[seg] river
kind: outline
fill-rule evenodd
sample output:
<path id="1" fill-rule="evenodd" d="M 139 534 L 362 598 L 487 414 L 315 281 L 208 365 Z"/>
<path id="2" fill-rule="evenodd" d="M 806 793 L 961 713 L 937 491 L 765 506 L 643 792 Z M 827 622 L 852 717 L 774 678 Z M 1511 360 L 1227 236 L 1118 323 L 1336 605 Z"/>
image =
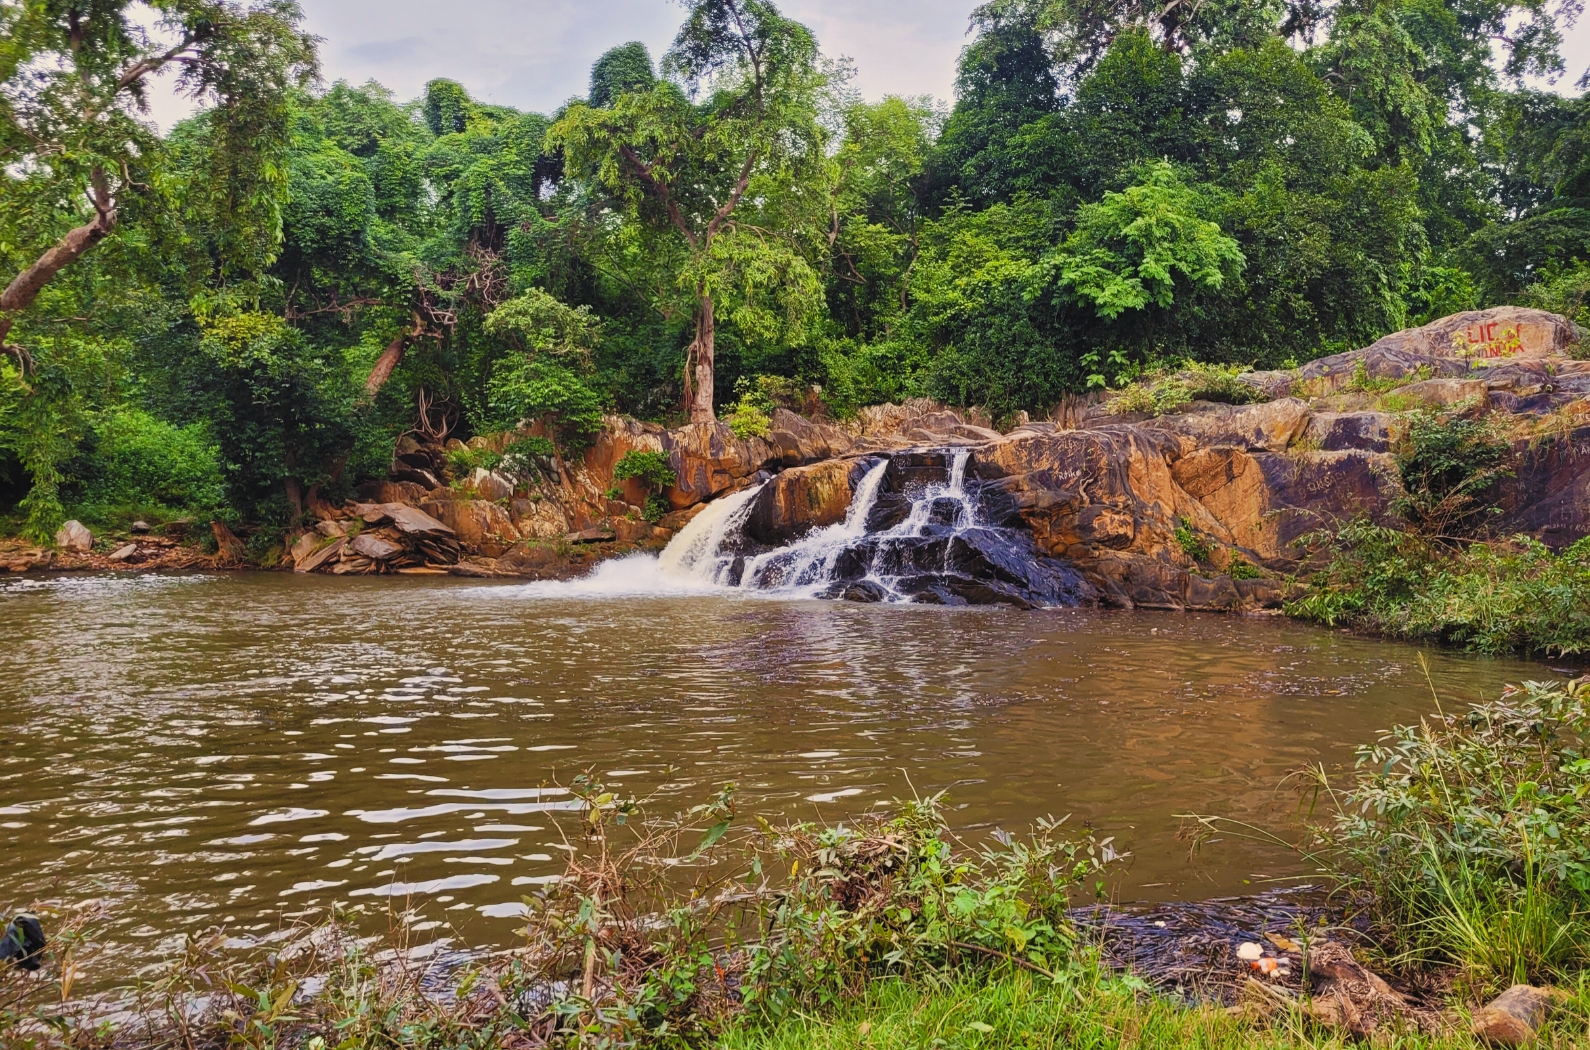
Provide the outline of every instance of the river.
<path id="1" fill-rule="evenodd" d="M 1184 813 L 1221 814 L 1295 836 L 1299 797 L 1281 781 L 1299 766 L 1350 764 L 1354 746 L 1433 707 L 1416 649 L 1266 617 L 849 604 L 730 592 L 649 595 L 650 561 L 609 563 L 594 583 L 512 585 L 429 578 L 336 578 L 274 574 L 66 577 L 0 581 L 7 672 L 0 684 L 0 714 L 9 726 L 0 807 L 9 842 L 0 903 L 103 901 L 110 918 L 101 939 L 129 967 L 178 950 L 186 933 L 224 925 L 239 946 L 272 937 L 283 924 L 324 914 L 336 903 L 384 916 L 390 906 L 419 932 L 477 946 L 511 943 L 520 896 L 562 871 L 562 788 L 584 770 L 667 811 L 704 801 L 727 780 L 737 783 L 742 816 L 837 821 L 912 793 L 947 792 L 955 824 L 972 834 L 1068 813 L 1134 856 L 1115 892 L 1122 899 L 1191 899 L 1259 889 L 1308 870 L 1287 850 L 1228 835 L 1192 858 L 1175 835 Z M 1448 706 L 1493 696 L 1505 682 L 1553 676 L 1545 665 L 1430 653 L 1432 681 Z"/>

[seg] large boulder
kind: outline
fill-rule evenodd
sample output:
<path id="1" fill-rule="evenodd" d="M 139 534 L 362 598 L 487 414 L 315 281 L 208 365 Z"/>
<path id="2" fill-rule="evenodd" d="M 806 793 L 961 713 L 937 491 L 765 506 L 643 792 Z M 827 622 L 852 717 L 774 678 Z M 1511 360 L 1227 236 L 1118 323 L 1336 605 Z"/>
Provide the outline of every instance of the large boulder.
<path id="1" fill-rule="evenodd" d="M 60 549 L 79 553 L 89 553 L 95 544 L 93 534 L 78 520 L 68 520 L 55 534 L 55 543 Z"/>
<path id="2" fill-rule="evenodd" d="M 776 476 L 758 493 L 744 527 L 745 533 L 758 542 L 774 546 L 784 544 L 813 529 L 843 522 L 851 505 L 853 490 L 865 468 L 855 460 L 836 459 L 786 470 Z"/>
<path id="3" fill-rule="evenodd" d="M 448 528 L 464 548 L 491 557 L 496 557 L 522 539 L 507 510 L 497 504 L 481 500 L 439 500 L 423 504 L 420 510 Z"/>

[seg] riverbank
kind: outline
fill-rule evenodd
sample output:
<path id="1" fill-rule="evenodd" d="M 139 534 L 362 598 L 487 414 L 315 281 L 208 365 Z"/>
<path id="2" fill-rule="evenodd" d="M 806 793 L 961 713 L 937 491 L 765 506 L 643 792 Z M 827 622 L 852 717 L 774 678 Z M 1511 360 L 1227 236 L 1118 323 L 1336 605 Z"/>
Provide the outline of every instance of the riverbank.
<path id="1" fill-rule="evenodd" d="M 577 776 L 567 788 L 574 803 L 546 813 L 561 824 L 569 855 L 562 875 L 525 892 L 522 945 L 481 957 L 420 943 L 404 932 L 373 939 L 337 922 L 298 929 L 254 956 L 236 957 L 222 932 L 191 936 L 185 952 L 107 1022 L 104 999 L 72 999 L 72 980 L 92 959 L 93 915 L 44 912 L 57 941 L 39 976 L 9 971 L 0 983 L 6 1036 L 44 1046 L 156 1047 L 170 1044 L 375 1047 L 576 1046 L 692 1047 L 1004 1046 L 1333 1046 L 1367 1038 L 1412 1047 L 1474 1047 L 1476 1028 L 1516 1045 L 1522 1023 L 1547 1046 L 1581 1045 L 1590 1015 L 1590 936 L 1582 878 L 1590 817 L 1581 805 L 1590 773 L 1576 758 L 1590 733 L 1590 681 L 1521 687 L 1469 710 L 1440 710 L 1360 751 L 1365 763 L 1321 787 L 1325 804 L 1296 842 L 1335 889 L 1323 908 L 1255 908 L 1257 901 L 1178 905 L 1182 917 L 1208 916 L 1201 932 L 1165 928 L 1197 923 L 1140 917 L 1137 933 L 1164 938 L 1158 953 L 1120 947 L 1131 916 L 1078 907 L 1126 857 L 1092 831 L 1045 819 L 1022 835 L 962 836 L 950 831 L 943 796 L 916 798 L 847 822 L 742 826 L 732 785 L 687 811 L 665 815 L 596 776 Z M 1218 818 L 1198 818 L 1190 827 L 1239 836 L 1259 829 Z"/>

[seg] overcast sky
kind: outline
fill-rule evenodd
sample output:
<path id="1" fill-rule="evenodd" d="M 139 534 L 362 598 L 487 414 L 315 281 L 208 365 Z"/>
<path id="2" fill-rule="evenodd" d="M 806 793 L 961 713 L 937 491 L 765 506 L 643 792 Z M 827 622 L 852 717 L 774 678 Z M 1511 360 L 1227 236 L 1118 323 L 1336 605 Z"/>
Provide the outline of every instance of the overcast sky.
<path id="1" fill-rule="evenodd" d="M 428 80 L 441 76 L 461 81 L 476 99 L 545 113 L 587 90 L 590 65 L 608 48 L 637 39 L 647 44 L 655 59 L 666 49 L 684 14 L 675 0 L 301 0 L 310 30 L 322 38 L 322 65 L 326 83 L 343 78 L 358 84 L 373 78 L 393 89 L 400 101 L 416 97 Z M 782 11 L 810 26 L 827 55 L 851 57 L 857 69 L 856 87 L 871 100 L 888 94 L 929 95 L 952 101 L 955 59 L 967 39 L 968 18 L 978 0 L 782 0 Z M 1571 31 L 1567 52 L 1568 74 L 1557 86 L 1567 91 L 1590 64 L 1590 18 Z M 156 117 L 164 127 L 182 114 L 163 98 L 156 103 Z"/>

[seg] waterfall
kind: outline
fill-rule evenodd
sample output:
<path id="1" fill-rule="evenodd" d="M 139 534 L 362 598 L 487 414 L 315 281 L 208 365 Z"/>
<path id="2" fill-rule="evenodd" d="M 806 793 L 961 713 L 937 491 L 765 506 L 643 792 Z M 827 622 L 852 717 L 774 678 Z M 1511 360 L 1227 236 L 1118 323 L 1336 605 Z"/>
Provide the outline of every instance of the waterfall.
<path id="1" fill-rule="evenodd" d="M 770 547 L 747 536 L 745 528 L 769 482 L 709 503 L 673 540 L 656 563 L 661 575 L 696 586 L 798 597 L 843 598 L 856 601 L 946 604 L 1010 604 L 1024 607 L 1074 605 L 1087 596 L 1088 586 L 1072 568 L 1042 556 L 1015 519 L 1014 506 L 969 477 L 970 448 L 891 453 L 864 464 L 843 522 L 813 529 L 783 546 Z"/>

